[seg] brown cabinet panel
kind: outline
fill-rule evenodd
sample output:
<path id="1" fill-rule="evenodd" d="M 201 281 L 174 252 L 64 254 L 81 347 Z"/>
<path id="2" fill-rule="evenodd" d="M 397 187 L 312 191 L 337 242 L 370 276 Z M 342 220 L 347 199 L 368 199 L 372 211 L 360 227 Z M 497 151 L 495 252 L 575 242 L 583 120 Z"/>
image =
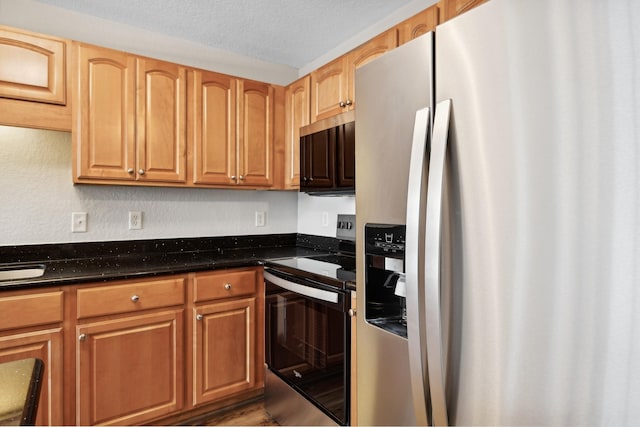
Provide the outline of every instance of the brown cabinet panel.
<path id="1" fill-rule="evenodd" d="M 319 120 L 333 116 L 345 111 L 345 104 L 349 97 L 349 60 L 347 55 L 344 55 L 311 72 L 311 123 L 315 122 Z"/>
<path id="2" fill-rule="evenodd" d="M 274 90 L 272 86 L 268 84 L 246 80 L 238 80 L 238 112 L 237 116 L 238 122 L 238 156 L 237 171 L 239 184 L 250 186 L 263 186 L 268 187 L 273 184 L 272 170 L 273 154 L 273 132 Z"/>
<path id="3" fill-rule="evenodd" d="M 194 279 L 194 301 L 199 302 L 216 299 L 230 298 L 255 294 L 257 287 L 256 283 L 257 279 L 257 274 L 256 270 L 218 271 L 198 274 Z"/>
<path id="4" fill-rule="evenodd" d="M 107 286 L 85 288 L 77 290 L 77 319 L 122 313 L 130 313 L 138 311 L 184 304 L 185 282 L 185 277 L 161 279 L 155 279 L 137 282 L 114 283 Z"/>
<path id="5" fill-rule="evenodd" d="M 197 70 L 192 73 L 192 80 L 190 84 L 191 130 L 191 141 L 193 145 L 193 156 L 194 184 L 212 184 L 225 185 L 236 184 L 232 177 L 235 173 L 236 158 L 236 79 L 230 76 L 211 72 Z"/>
<path id="6" fill-rule="evenodd" d="M 75 157 L 74 168 L 74 178 L 95 178 L 113 180 L 134 180 L 135 156 L 135 58 L 122 52 L 82 45 L 76 45 L 78 89 L 74 91 L 74 153 Z"/>
<path id="7" fill-rule="evenodd" d="M 398 45 L 401 45 L 426 33 L 435 29 L 439 22 L 439 9 L 437 5 L 434 5 L 395 26 L 398 32 Z"/>
<path id="8" fill-rule="evenodd" d="M 440 10 L 440 22 L 444 22 L 453 18 L 487 1 L 488 0 L 440 0 L 439 4 Z"/>
<path id="9" fill-rule="evenodd" d="M 286 168 L 285 177 L 285 188 L 297 188 L 300 184 L 300 127 L 310 124 L 310 76 L 308 75 L 291 84 L 286 89 L 285 99 L 286 117 L 285 144 L 285 164 Z"/>
<path id="10" fill-rule="evenodd" d="M 2 313 L 2 322 L 0 322 L 0 330 L 4 330 L 16 328 L 58 323 L 63 321 L 63 291 L 50 291 L 52 292 L 33 293 L 23 294 L 12 296 L 3 296 L 0 300 L 0 313 Z"/>
<path id="11" fill-rule="evenodd" d="M 355 122 L 349 122 L 337 128 L 338 135 L 337 140 L 337 187 L 355 187 Z"/>
<path id="12" fill-rule="evenodd" d="M 0 28 L 0 92 L 0 97 L 39 102 L 66 105 L 66 77 L 65 73 L 66 59 L 66 42 L 60 39 L 23 32 Z"/>
<path id="13" fill-rule="evenodd" d="M 77 374 L 77 425 L 117 425 L 138 424 L 180 410 L 183 406 L 183 309 L 176 309 L 147 314 L 134 315 L 113 320 L 98 321 L 76 326 L 78 341 L 76 366 Z"/>
<path id="14" fill-rule="evenodd" d="M 186 182 L 186 68 L 175 64 L 144 58 L 137 58 L 138 95 L 137 102 L 137 135 L 137 157 L 138 179 L 142 180 Z"/>
<path id="15" fill-rule="evenodd" d="M 255 365 L 256 302 L 255 298 L 242 299 L 200 306 L 194 309 L 195 315 L 195 335 L 194 368 L 195 384 L 194 405 L 212 401 L 239 392 L 250 389 L 255 385 L 255 370 L 259 367 Z"/>
<path id="16" fill-rule="evenodd" d="M 301 140 L 301 167 L 302 181 L 300 185 L 302 189 L 329 188 L 333 187 L 335 182 L 335 170 L 336 128 L 333 128 L 323 131 L 304 136 Z"/>
<path id="17" fill-rule="evenodd" d="M 19 360 L 27 358 L 40 358 L 44 363 L 44 370 L 37 416 L 35 425 L 63 425 L 63 362 L 62 339 L 62 328 L 56 327 L 49 329 L 0 336 L 0 363 Z"/>

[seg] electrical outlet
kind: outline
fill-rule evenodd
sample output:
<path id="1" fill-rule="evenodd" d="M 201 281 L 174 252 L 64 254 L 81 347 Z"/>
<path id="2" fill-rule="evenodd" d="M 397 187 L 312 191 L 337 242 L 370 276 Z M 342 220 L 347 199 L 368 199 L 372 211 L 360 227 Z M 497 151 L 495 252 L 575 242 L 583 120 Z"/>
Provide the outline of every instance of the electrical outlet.
<path id="1" fill-rule="evenodd" d="M 140 211 L 129 211 L 129 229 L 132 230 L 138 230 L 143 228 L 142 223 L 142 212 Z"/>
<path id="2" fill-rule="evenodd" d="M 87 232 L 87 212 L 72 212 L 72 220 L 71 231 L 75 233 L 83 232 Z"/>
<path id="3" fill-rule="evenodd" d="M 266 223 L 266 212 L 262 211 L 256 211 L 255 214 L 255 226 L 258 227 L 264 227 Z"/>

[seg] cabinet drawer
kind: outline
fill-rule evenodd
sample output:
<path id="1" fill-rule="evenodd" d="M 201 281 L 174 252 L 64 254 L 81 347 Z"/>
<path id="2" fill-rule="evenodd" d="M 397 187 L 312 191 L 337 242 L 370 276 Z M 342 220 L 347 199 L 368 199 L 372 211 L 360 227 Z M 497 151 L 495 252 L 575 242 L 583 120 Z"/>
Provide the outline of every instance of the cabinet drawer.
<path id="1" fill-rule="evenodd" d="M 194 301 L 196 302 L 254 294 L 256 291 L 256 284 L 257 276 L 255 268 L 250 270 L 226 271 L 216 272 L 201 274 L 197 274 L 194 280 Z"/>
<path id="2" fill-rule="evenodd" d="M 62 322 L 63 318 L 63 291 L 55 291 L 30 295 L 20 295 L 16 296 L 0 297 L 0 313 L 2 313 L 2 322 L 0 322 L 0 330 Z"/>
<path id="3" fill-rule="evenodd" d="M 77 319 L 95 316 L 131 312 L 175 305 L 183 305 L 185 277 L 175 277 L 169 279 L 120 284 L 81 289 L 77 290 Z"/>

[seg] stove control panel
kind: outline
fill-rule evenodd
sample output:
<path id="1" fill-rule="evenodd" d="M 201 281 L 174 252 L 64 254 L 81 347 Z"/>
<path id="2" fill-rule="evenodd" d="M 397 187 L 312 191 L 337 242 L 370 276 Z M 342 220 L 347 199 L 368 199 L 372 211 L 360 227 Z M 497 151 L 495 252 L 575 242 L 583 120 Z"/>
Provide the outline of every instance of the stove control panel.
<path id="1" fill-rule="evenodd" d="M 338 214 L 337 218 L 336 233 L 336 238 L 343 240 L 355 241 L 356 235 L 356 219 L 355 215 Z"/>

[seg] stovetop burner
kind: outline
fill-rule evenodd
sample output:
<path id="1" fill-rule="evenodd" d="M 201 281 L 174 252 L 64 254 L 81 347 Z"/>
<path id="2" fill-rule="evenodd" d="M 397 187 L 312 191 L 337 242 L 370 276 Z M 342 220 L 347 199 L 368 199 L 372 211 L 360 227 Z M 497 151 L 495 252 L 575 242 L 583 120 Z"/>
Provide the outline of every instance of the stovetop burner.
<path id="1" fill-rule="evenodd" d="M 356 277 L 355 268 L 355 258 L 349 255 L 337 254 L 329 254 L 310 257 L 296 257 L 270 261 L 269 264 L 272 268 L 279 268 L 291 274 L 298 274 L 330 285 L 339 287 L 344 289 L 346 286 L 346 282 L 354 282 Z"/>

